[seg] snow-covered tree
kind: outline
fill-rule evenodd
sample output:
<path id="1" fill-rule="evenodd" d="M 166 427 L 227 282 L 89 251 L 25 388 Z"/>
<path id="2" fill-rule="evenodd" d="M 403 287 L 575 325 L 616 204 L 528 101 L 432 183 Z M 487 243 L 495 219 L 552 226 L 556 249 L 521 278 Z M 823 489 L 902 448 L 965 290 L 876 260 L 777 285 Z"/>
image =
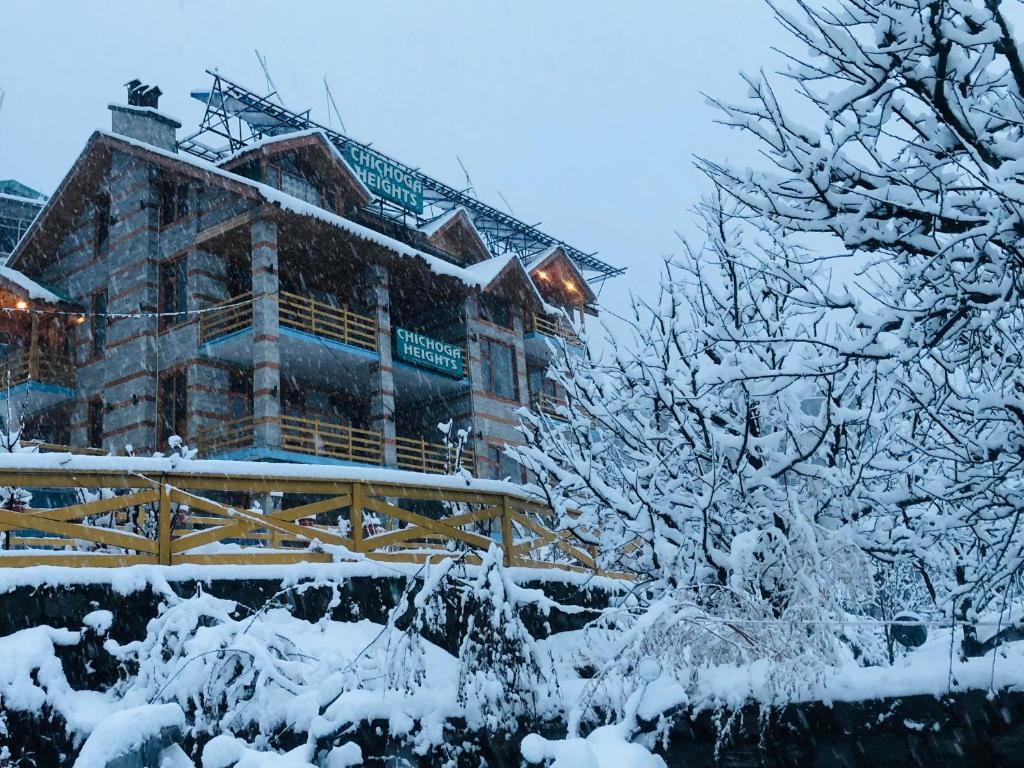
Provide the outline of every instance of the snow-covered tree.
<path id="1" fill-rule="evenodd" d="M 526 415 L 526 446 L 511 451 L 536 477 L 566 529 L 598 549 L 602 567 L 629 572 L 648 582 L 650 616 L 616 625 L 634 636 L 632 651 L 662 655 L 668 669 L 683 670 L 710 663 L 768 658 L 791 659 L 794 669 L 847 657 L 837 621 L 868 600 L 873 588 L 864 538 L 872 539 L 877 521 L 875 499 L 899 490 L 890 466 L 877 460 L 890 437 L 888 425 L 878 417 L 877 400 L 886 398 L 886 384 L 871 371 L 821 352 L 847 345 L 851 334 L 828 322 L 827 312 L 806 299 L 804 286 L 815 283 L 818 267 L 771 228 L 750 228 L 713 198 L 704 209 L 706 246 L 667 263 L 657 298 L 651 303 L 636 302 L 628 324 L 633 339 L 610 339 L 602 356 L 562 354 L 549 373 L 566 392 L 568 421 Z"/>
<path id="2" fill-rule="evenodd" d="M 874 507 L 887 511 L 889 531 L 868 544 L 877 553 L 907 552 L 918 562 L 929 589 L 945 608 L 966 621 L 997 602 L 1024 562 L 1024 473 L 1024 379 L 1022 353 L 1024 267 L 1021 170 L 1024 124 L 1024 62 L 1001 0 L 795 0 L 770 4 L 799 44 L 785 74 L 806 106 L 797 116 L 789 92 L 779 95 L 767 77 L 746 77 L 750 98 L 741 105 L 719 104 L 726 122 L 752 136 L 775 167 L 748 171 L 706 161 L 702 165 L 720 189 L 752 216 L 763 216 L 782 231 L 816 239 L 820 262 L 857 276 L 857 288 L 801 279 L 801 301 L 810 307 L 827 308 L 856 334 L 833 350 L 833 366 L 854 365 L 873 370 L 888 382 L 883 402 L 890 426 L 902 438 L 885 445 L 893 471 L 899 473 L 900 492 L 875 498 Z"/>

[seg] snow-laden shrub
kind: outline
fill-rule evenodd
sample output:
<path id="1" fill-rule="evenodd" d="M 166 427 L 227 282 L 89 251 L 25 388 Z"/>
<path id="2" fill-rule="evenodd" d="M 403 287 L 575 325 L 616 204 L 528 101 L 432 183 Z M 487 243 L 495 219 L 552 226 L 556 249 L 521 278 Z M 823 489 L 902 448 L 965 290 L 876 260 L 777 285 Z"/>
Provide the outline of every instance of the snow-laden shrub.
<path id="1" fill-rule="evenodd" d="M 542 710 L 549 706 L 557 691 L 557 681 L 551 673 L 551 665 L 523 623 L 522 613 L 526 591 L 512 583 L 501 564 L 501 550 L 493 545 L 484 556 L 477 575 L 465 595 L 465 634 L 459 650 L 459 671 L 458 696 L 467 722 L 471 728 L 497 733 L 514 731 L 523 718 L 536 719 Z"/>

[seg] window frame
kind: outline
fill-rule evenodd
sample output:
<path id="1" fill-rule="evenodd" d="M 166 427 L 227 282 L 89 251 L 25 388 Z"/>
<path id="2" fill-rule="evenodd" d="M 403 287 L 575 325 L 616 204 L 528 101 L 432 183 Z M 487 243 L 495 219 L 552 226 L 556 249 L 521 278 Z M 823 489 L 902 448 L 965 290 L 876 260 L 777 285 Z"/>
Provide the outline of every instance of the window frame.
<path id="1" fill-rule="evenodd" d="M 488 338 L 481 341 L 481 364 L 483 376 L 483 382 L 485 391 L 492 396 L 511 402 L 519 402 L 521 396 L 518 379 L 518 365 L 515 345 Z M 510 364 L 511 395 L 507 395 L 498 391 L 495 386 L 495 375 L 494 356 L 492 351 L 494 347 L 500 347 L 508 351 Z"/>
<path id="2" fill-rule="evenodd" d="M 167 178 L 163 178 L 158 181 L 158 205 L 159 227 L 161 229 L 171 226 L 185 217 L 190 213 L 189 199 L 190 183 Z"/>
<path id="3" fill-rule="evenodd" d="M 111 198 L 108 192 L 102 192 L 95 198 L 95 204 L 93 237 L 94 253 L 97 257 L 102 254 L 105 247 L 109 242 L 112 219 L 111 218 Z"/>
<path id="4" fill-rule="evenodd" d="M 158 402 L 156 432 L 157 450 L 166 449 L 169 438 L 173 435 L 179 436 L 183 441 L 188 439 L 188 409 L 189 405 L 187 367 L 181 366 L 162 371 L 158 377 Z M 170 425 L 165 417 L 169 402 L 172 406 Z M 168 385 L 170 385 L 170 397 L 168 397 Z M 178 385 L 180 381 L 180 392 Z"/>
<path id="5" fill-rule="evenodd" d="M 188 280 L 187 257 L 183 255 L 160 263 L 158 278 L 158 326 L 161 333 L 173 327 L 180 326 L 188 321 L 187 305 L 188 293 Z M 174 296 L 175 305 L 173 309 L 168 308 L 166 287 L 168 273 L 175 285 Z"/>
<path id="6" fill-rule="evenodd" d="M 105 406 L 101 396 L 93 396 L 88 399 L 87 403 L 86 426 L 86 437 L 87 447 L 94 448 L 102 448 L 105 431 Z M 99 439 L 96 440 L 97 432 L 97 428 Z"/>
<path id="7" fill-rule="evenodd" d="M 107 333 L 109 328 L 108 317 L 108 290 L 104 288 L 94 292 L 91 297 L 91 308 L 92 312 L 91 323 L 91 340 L 90 344 L 91 354 L 90 359 L 94 360 L 104 356 L 107 340 Z M 102 296 L 102 309 L 98 309 L 98 300 Z"/>

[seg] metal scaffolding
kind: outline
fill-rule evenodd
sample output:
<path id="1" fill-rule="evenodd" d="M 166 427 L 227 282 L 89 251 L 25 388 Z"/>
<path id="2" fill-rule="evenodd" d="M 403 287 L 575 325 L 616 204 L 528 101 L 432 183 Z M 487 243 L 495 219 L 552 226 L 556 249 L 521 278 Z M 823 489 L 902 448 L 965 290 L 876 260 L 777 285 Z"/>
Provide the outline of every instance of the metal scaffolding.
<path id="1" fill-rule="evenodd" d="M 218 162 L 264 137 L 311 129 L 321 131 L 341 153 L 351 144 L 378 155 L 423 186 L 423 212 L 419 213 L 382 198 L 375 200 L 369 208 L 373 214 L 408 225 L 411 216 L 417 227 L 462 206 L 494 255 L 513 253 L 525 260 L 554 246 L 560 246 L 592 283 L 601 283 L 607 278 L 621 275 L 626 269 L 613 266 L 597 258 L 595 253 L 584 252 L 514 217 L 480 201 L 466 191 L 454 188 L 386 155 L 378 150 L 312 120 L 308 111 L 295 112 L 272 100 L 276 92 L 262 96 L 228 79 L 215 71 L 207 70 L 213 81 L 210 91 L 193 91 L 192 96 L 206 104 L 205 112 L 198 131 L 178 143 L 178 149 L 212 162 Z M 216 137 L 217 146 L 210 145 L 211 137 Z"/>

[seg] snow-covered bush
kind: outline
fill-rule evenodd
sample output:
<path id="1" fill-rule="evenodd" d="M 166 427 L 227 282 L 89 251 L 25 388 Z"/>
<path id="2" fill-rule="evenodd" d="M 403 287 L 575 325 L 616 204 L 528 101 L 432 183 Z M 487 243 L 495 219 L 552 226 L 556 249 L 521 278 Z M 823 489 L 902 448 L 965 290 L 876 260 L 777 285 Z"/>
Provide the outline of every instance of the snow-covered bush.
<path id="1" fill-rule="evenodd" d="M 464 635 L 459 652 L 458 698 L 469 727 L 492 733 L 511 733 L 525 719 L 535 720 L 557 691 L 557 683 L 536 642 L 524 625 L 521 613 L 527 592 L 511 582 L 501 564 L 502 556 L 499 548 L 493 545 L 484 556 L 477 575 L 465 593 Z"/>

